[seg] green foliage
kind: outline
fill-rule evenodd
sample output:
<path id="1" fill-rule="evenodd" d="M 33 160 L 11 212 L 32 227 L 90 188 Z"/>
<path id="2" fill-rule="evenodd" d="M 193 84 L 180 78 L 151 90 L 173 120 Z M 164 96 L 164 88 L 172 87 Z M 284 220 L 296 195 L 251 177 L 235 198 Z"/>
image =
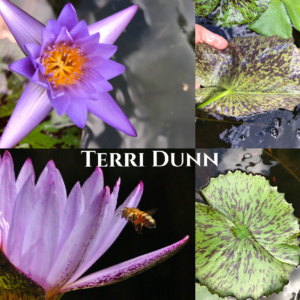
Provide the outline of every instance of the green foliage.
<path id="1" fill-rule="evenodd" d="M 229 47 L 225 50 L 219 50 L 202 42 L 196 46 L 196 81 L 204 87 L 196 91 L 196 100 L 197 108 L 201 108 L 208 113 L 235 117 L 244 116 L 279 108 L 293 110 L 300 102 L 300 52 L 294 44 L 292 39 L 282 39 L 276 36 L 268 37 L 254 36 L 256 37 L 236 38 L 229 41 Z"/>
<path id="2" fill-rule="evenodd" d="M 195 3 L 196 15 L 203 17 L 207 16 L 210 13 L 216 8 L 219 3 L 221 4 L 220 9 L 214 16 L 213 18 L 217 25 L 230 28 L 236 25 L 246 24 L 251 23 L 258 19 L 260 15 L 266 11 L 271 0 L 238 0 L 240 1 L 232 0 L 196 0 Z"/>
<path id="3" fill-rule="evenodd" d="M 196 300 L 228 300 L 228 298 L 221 298 L 217 295 L 212 295 L 207 288 L 208 287 L 202 286 L 198 283 L 197 284 L 196 282 L 195 287 Z"/>
<path id="4" fill-rule="evenodd" d="M 300 30 L 300 2 L 293 0 L 272 0 L 267 11 L 260 16 L 259 19 L 249 26 L 249 28 L 264 36 L 268 36 L 277 35 L 283 38 L 288 38 L 292 37 L 292 31 L 291 22 L 295 27 L 296 29 Z"/>
<path id="5" fill-rule="evenodd" d="M 12 265 L 3 253 L 4 252 L 0 251 L 0 299 L 25 300 L 45 300 L 45 292 L 43 288 L 34 282 L 23 274 Z"/>
<path id="6" fill-rule="evenodd" d="M 240 300 L 250 298 L 256 300 L 262 295 L 266 296 L 280 292 L 287 283 L 291 273 L 299 263 L 300 251 L 297 239 L 299 232 L 298 220 L 293 214 L 293 207 L 285 201 L 284 194 L 280 194 L 276 187 L 272 187 L 266 179 L 259 175 L 251 175 L 238 171 L 210 179 L 209 185 L 201 191 L 209 206 L 196 202 L 196 276 L 202 285 L 206 285 L 211 293 L 216 293 L 221 297 L 233 296 Z"/>
<path id="7" fill-rule="evenodd" d="M 220 1 L 221 0 L 195 0 L 195 12 L 197 16 L 204 17 L 208 15 L 210 13 L 215 10 L 215 9 L 218 5 Z"/>

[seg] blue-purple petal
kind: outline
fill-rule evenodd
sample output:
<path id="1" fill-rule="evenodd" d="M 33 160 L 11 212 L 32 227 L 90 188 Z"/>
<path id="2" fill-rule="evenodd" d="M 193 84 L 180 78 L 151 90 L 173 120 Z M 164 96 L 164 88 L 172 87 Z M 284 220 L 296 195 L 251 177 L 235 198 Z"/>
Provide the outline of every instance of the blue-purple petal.
<path id="1" fill-rule="evenodd" d="M 45 26 L 12 3 L 6 0 L 0 0 L 0 13 L 15 38 L 21 49 L 25 54 L 28 54 L 25 48 L 25 44 L 36 44 L 41 45 L 42 40 L 41 33 L 42 30 Z"/>
<path id="2" fill-rule="evenodd" d="M 83 53 L 84 52 L 86 54 L 90 54 L 95 52 L 97 49 L 99 42 L 100 38 L 100 34 L 98 33 L 97 33 L 96 34 L 74 41 L 74 43 L 76 47 L 80 47 Z"/>
<path id="3" fill-rule="evenodd" d="M 118 47 L 114 45 L 106 44 L 104 44 L 100 43 L 97 48 L 97 49 L 93 55 L 91 57 L 95 56 L 94 55 L 102 57 L 106 59 L 108 59 L 117 51 Z"/>
<path id="4" fill-rule="evenodd" d="M 73 40 L 68 31 L 66 27 L 62 27 L 62 28 L 55 42 L 56 45 L 63 44 L 61 43 L 66 43 L 66 45 L 72 44 Z"/>
<path id="5" fill-rule="evenodd" d="M 34 129 L 38 124 L 44 120 L 46 116 L 50 113 L 53 108 L 48 98 L 46 90 L 38 85 L 30 82 L 26 87 L 23 92 L 19 100 L 1 137 L 0 142 L 0 148 L 12 148 L 16 145 Z"/>
<path id="6" fill-rule="evenodd" d="M 40 71 L 38 68 L 33 76 L 32 75 L 31 82 L 32 82 L 37 84 L 46 89 L 48 89 L 48 81 L 45 77 Z"/>
<path id="7" fill-rule="evenodd" d="M 61 12 L 57 21 L 58 24 L 63 27 L 64 26 L 70 31 L 78 24 L 78 20 L 77 15 L 75 9 L 71 3 L 67 3 L 69 4 L 66 4 Z"/>
<path id="8" fill-rule="evenodd" d="M 108 124 L 121 131 L 136 138 L 137 134 L 134 128 L 126 116 L 114 100 L 109 93 L 102 93 L 98 95 L 100 100 L 96 101 L 87 100 L 87 107 L 89 111 L 102 120 Z"/>
<path id="9" fill-rule="evenodd" d="M 172 256 L 184 247 L 189 240 L 189 236 L 186 236 L 185 238 L 173 244 L 166 247 L 141 256 L 97 272 L 90 275 L 86 276 L 71 284 L 66 287 L 62 288 L 61 293 L 79 289 L 84 289 L 108 285 L 114 283 L 122 281 L 135 275 L 139 274 L 160 263 Z"/>
<path id="10" fill-rule="evenodd" d="M 107 59 L 103 59 L 105 58 L 99 56 L 95 56 L 93 55 L 92 57 L 88 56 L 89 61 L 85 62 L 84 66 L 87 67 L 97 68 L 103 64 L 103 63 L 107 61 Z"/>
<path id="11" fill-rule="evenodd" d="M 31 60 L 30 57 L 26 57 L 24 58 L 19 60 L 13 63 L 9 66 L 10 70 L 17 73 L 30 79 L 34 74 L 36 70 L 33 65 Z"/>
<path id="12" fill-rule="evenodd" d="M 136 13 L 138 9 L 138 5 L 133 5 L 117 13 L 98 22 L 93 24 L 89 25 L 89 30 L 90 34 L 95 34 L 93 33 L 99 32 L 101 37 L 99 42 L 106 44 L 113 44 L 121 34 L 127 26 Z"/>
<path id="13" fill-rule="evenodd" d="M 87 80 L 83 80 L 85 81 L 79 81 L 74 85 L 70 86 L 69 90 L 72 97 L 77 97 L 85 99 L 89 99 L 90 98 L 93 100 L 97 100 L 98 98 L 96 94 L 96 90 L 92 84 Z"/>
<path id="14" fill-rule="evenodd" d="M 89 69 L 86 69 L 87 80 L 91 82 L 93 85 L 97 93 L 100 93 L 110 91 L 114 88 L 113 87 L 97 70 L 91 68 L 87 68 Z"/>
<path id="15" fill-rule="evenodd" d="M 46 27 L 46 29 L 50 31 L 56 35 L 57 36 L 60 32 L 62 27 L 53 19 L 50 19 L 47 24 Z"/>
<path id="16" fill-rule="evenodd" d="M 108 80 L 113 78 L 121 74 L 125 71 L 125 66 L 122 65 L 114 61 L 110 60 L 105 60 L 101 65 L 97 67 L 97 71 L 100 72 L 103 77 Z"/>
<path id="17" fill-rule="evenodd" d="M 51 97 L 51 93 L 48 89 L 48 95 L 49 99 L 57 113 L 61 116 L 65 112 L 68 107 L 70 103 L 71 97 L 69 92 L 66 88 L 63 95 L 59 97 L 53 98 Z"/>
<path id="18" fill-rule="evenodd" d="M 41 53 L 43 53 L 48 47 L 52 47 L 53 46 L 56 39 L 56 35 L 52 32 L 46 29 L 43 29 L 42 32 L 42 46 Z"/>
<path id="19" fill-rule="evenodd" d="M 83 20 L 79 22 L 70 32 L 71 37 L 75 40 L 81 39 L 86 37 L 89 36 L 89 32 L 88 27 L 85 20 Z"/>
<path id="20" fill-rule="evenodd" d="M 82 128 L 85 126 L 87 119 L 87 109 L 86 100 L 79 98 L 72 97 L 69 105 L 66 111 L 66 113 L 69 117 L 78 127 Z"/>
<path id="21" fill-rule="evenodd" d="M 35 60 L 39 57 L 40 57 L 41 46 L 40 46 L 36 44 L 26 44 L 25 47 L 28 53 L 30 58 L 31 58 L 32 64 L 33 64 L 36 69 L 37 67 L 37 65 Z"/>

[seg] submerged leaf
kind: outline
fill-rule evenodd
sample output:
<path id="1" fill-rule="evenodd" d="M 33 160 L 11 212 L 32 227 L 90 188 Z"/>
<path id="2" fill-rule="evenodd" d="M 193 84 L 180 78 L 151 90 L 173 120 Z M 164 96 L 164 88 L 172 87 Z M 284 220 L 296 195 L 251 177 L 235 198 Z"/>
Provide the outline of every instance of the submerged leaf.
<path id="1" fill-rule="evenodd" d="M 210 184 L 201 191 L 209 206 L 196 202 L 196 276 L 202 285 L 206 285 L 212 293 L 216 293 L 222 297 L 233 296 L 239 300 L 250 298 L 255 300 L 263 295 L 267 296 L 281 291 L 288 282 L 290 274 L 299 263 L 300 251 L 297 240 L 299 233 L 298 219 L 293 215 L 293 207 L 285 201 L 284 194 L 280 194 L 276 187 L 272 187 L 266 179 L 259 175 L 251 175 L 238 171 L 210 179 Z"/>
<path id="2" fill-rule="evenodd" d="M 278 108 L 293 110 L 300 102 L 300 53 L 294 44 L 292 39 L 282 39 L 276 36 L 270 37 L 253 36 L 244 38 L 235 38 L 229 41 L 229 47 L 225 50 L 218 50 L 204 43 L 196 45 L 196 82 L 205 87 L 196 91 L 196 100 L 197 108 L 201 108 L 205 111 L 209 113 L 235 117 L 244 116 L 267 111 Z"/>
<path id="3" fill-rule="evenodd" d="M 218 4 L 219 4 L 220 0 L 196 0 L 195 3 L 195 12 L 197 16 L 204 17 L 206 16 L 213 11 L 214 11 Z"/>

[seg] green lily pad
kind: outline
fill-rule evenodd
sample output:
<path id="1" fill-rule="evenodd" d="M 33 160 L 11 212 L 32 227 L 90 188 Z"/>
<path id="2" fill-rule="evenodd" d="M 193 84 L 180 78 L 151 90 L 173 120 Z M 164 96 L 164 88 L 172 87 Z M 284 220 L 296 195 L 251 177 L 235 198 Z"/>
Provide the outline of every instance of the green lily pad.
<path id="1" fill-rule="evenodd" d="M 252 24 L 250 24 L 249 28 L 264 36 L 268 36 L 277 35 L 283 38 L 288 38 L 292 37 L 292 24 L 300 31 L 300 2 L 293 0 L 271 0 L 268 9 Z"/>
<path id="2" fill-rule="evenodd" d="M 195 287 L 196 300 L 228 300 L 228 298 L 221 298 L 217 295 L 212 295 L 207 288 L 208 287 L 202 286 L 198 283 L 197 284 L 196 282 Z"/>
<path id="3" fill-rule="evenodd" d="M 261 14 L 266 11 L 271 0 L 238 0 L 240 1 L 232 0 L 195 0 L 195 7 L 196 15 L 202 17 L 206 16 L 214 10 L 220 2 L 220 10 L 215 14 L 213 19 L 216 23 L 216 25 L 221 25 L 230 28 L 236 25 L 248 24 L 253 22 L 259 18 Z"/>
<path id="4" fill-rule="evenodd" d="M 196 90 L 196 100 L 197 108 L 202 109 L 208 113 L 234 117 L 245 116 L 280 108 L 292 110 L 300 103 L 300 53 L 294 44 L 292 39 L 283 39 L 276 36 L 270 37 L 252 36 L 254 37 L 236 38 L 230 40 L 228 48 L 224 50 L 219 50 L 204 43 L 199 43 L 196 47 L 196 81 L 205 88 Z"/>
<path id="5" fill-rule="evenodd" d="M 18 148 L 80 148 L 81 134 L 82 132 L 66 115 L 60 116 L 53 110 L 46 119 L 39 125 L 19 143 Z"/>
<path id="6" fill-rule="evenodd" d="M 276 187 L 272 187 L 263 176 L 248 174 L 237 171 L 211 179 L 209 185 L 201 191 L 209 206 L 196 202 L 196 276 L 202 285 L 206 285 L 212 294 L 217 294 L 221 297 L 233 296 L 240 300 L 250 298 L 257 300 L 261 295 L 268 296 L 274 293 L 279 293 L 287 283 L 291 273 L 299 263 L 300 253 L 297 238 L 299 231 L 298 219 L 293 215 L 293 207 L 285 201 L 284 194 L 279 193 Z"/>

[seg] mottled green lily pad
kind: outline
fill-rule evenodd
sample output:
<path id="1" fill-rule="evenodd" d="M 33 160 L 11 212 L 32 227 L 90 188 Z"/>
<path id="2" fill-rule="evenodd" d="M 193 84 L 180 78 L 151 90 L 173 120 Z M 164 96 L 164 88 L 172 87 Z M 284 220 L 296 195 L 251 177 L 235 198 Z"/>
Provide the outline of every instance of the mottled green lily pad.
<path id="1" fill-rule="evenodd" d="M 209 206 L 196 202 L 196 276 L 202 285 L 206 285 L 212 294 L 217 294 L 221 297 L 233 296 L 240 300 L 250 298 L 256 300 L 263 295 L 268 296 L 274 293 L 279 293 L 287 283 L 291 273 L 299 263 L 300 253 L 297 238 L 299 231 L 298 219 L 293 215 L 293 207 L 285 201 L 284 194 L 279 193 L 276 187 L 272 187 L 266 179 L 259 175 L 248 174 L 238 171 L 210 179 L 209 185 L 201 191 Z"/>
<path id="2" fill-rule="evenodd" d="M 81 136 L 82 130 L 75 125 L 66 115 L 60 116 L 53 110 L 46 119 L 39 125 L 19 143 L 19 148 L 79 148 L 80 146 Z"/>
<path id="3" fill-rule="evenodd" d="M 217 295 L 212 295 L 207 288 L 208 287 L 202 286 L 198 283 L 197 284 L 196 282 L 195 287 L 196 300 L 228 300 L 228 298 L 221 298 Z"/>
<path id="4" fill-rule="evenodd" d="M 268 9 L 252 24 L 250 24 L 249 28 L 264 36 L 268 36 L 277 35 L 283 38 L 288 38 L 292 37 L 292 24 L 300 31 L 300 2 L 293 0 L 271 0 Z"/>
<path id="5" fill-rule="evenodd" d="M 258 19 L 260 15 L 266 11 L 271 0 L 238 0 L 240 1 L 232 0 L 196 0 L 195 5 L 196 15 L 201 17 L 205 17 L 215 9 L 219 3 L 221 4 L 220 9 L 214 16 L 213 20 L 217 23 L 215 24 L 230 28 L 234 26 L 244 24 L 248 24 L 253 22 Z"/>
<path id="6" fill-rule="evenodd" d="M 255 37 L 235 38 L 229 41 L 229 47 L 225 50 L 218 50 L 204 43 L 196 45 L 196 80 L 203 88 L 196 91 L 196 99 L 197 109 L 201 108 L 208 113 L 234 117 L 245 116 L 280 108 L 292 110 L 300 103 L 300 54 L 292 39 L 282 39 L 276 36 L 269 37 L 253 36 Z"/>

